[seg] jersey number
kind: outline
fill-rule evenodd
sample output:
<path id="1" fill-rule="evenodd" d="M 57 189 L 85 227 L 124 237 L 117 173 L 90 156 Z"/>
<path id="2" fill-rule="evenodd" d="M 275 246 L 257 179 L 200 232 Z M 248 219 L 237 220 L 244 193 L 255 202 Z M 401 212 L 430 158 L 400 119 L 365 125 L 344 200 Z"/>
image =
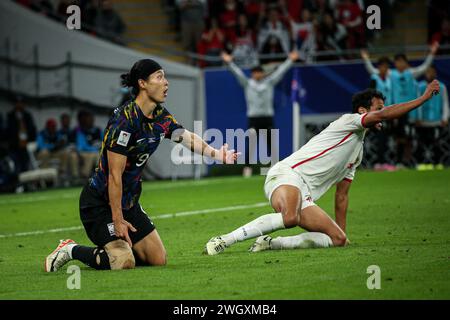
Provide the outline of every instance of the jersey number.
<path id="1" fill-rule="evenodd" d="M 136 163 L 136 166 L 139 167 L 146 163 L 146 162 L 150 155 L 148 154 L 143 154 L 139 156 Z"/>

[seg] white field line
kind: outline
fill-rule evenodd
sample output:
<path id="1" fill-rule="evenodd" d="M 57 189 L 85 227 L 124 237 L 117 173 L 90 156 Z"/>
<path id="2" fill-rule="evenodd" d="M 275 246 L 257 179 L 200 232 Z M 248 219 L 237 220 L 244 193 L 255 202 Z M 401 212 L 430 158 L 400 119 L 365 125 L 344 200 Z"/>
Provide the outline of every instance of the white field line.
<path id="1" fill-rule="evenodd" d="M 232 206 L 219 208 L 205 209 L 201 210 L 187 211 L 182 212 L 165 214 L 151 217 L 153 220 L 160 219 L 165 219 L 186 216 L 204 214 L 216 212 L 222 212 L 238 210 L 253 208 L 263 207 L 269 204 L 266 202 L 254 203 L 256 204 L 242 205 Z M 72 227 L 59 228 L 44 230 L 39 230 L 26 232 L 22 232 L 10 234 L 0 234 L 0 238 L 15 237 L 26 236 L 39 235 L 41 234 L 56 233 L 77 230 L 83 229 L 83 226 L 74 226 Z"/>
<path id="2" fill-rule="evenodd" d="M 75 189 L 71 192 L 67 192 L 59 194 L 51 195 L 32 195 L 15 198 L 8 199 L 4 199 L 0 198 L 0 206 L 5 205 L 28 203 L 31 203 L 39 201 L 45 201 L 61 199 L 78 199 L 81 192 L 81 188 Z M 230 181 L 237 180 L 240 178 L 228 178 L 224 180 L 219 179 L 210 181 L 208 180 L 192 181 L 169 183 L 162 185 L 156 183 L 152 184 L 147 184 L 143 186 L 143 195 L 146 191 L 159 190 L 164 190 L 177 188 L 184 187 L 196 187 L 205 186 L 223 183 L 225 181 Z"/>

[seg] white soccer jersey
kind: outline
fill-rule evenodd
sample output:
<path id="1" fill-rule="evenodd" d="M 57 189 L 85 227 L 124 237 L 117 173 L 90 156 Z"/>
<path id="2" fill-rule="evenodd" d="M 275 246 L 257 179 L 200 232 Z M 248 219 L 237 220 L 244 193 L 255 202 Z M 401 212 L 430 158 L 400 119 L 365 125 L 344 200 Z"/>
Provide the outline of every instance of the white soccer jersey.
<path id="1" fill-rule="evenodd" d="M 313 200 L 316 201 L 331 187 L 344 179 L 353 180 L 356 168 L 361 163 L 363 154 L 363 143 L 366 130 L 364 126 L 364 118 L 367 114 L 355 114 L 345 114 L 333 122 L 325 129 L 317 135 L 312 138 L 304 146 L 281 162 L 288 165 L 303 177 L 310 189 Z"/>

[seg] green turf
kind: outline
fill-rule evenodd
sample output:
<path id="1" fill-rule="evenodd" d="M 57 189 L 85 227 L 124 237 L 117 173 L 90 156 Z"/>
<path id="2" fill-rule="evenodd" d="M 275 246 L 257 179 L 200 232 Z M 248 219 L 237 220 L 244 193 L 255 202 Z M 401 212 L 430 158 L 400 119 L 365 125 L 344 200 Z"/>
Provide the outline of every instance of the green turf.
<path id="1" fill-rule="evenodd" d="M 251 254 L 246 251 L 252 242 L 248 241 L 234 246 L 221 255 L 212 257 L 201 254 L 205 242 L 211 237 L 231 230 L 262 214 L 271 212 L 271 208 L 266 206 L 230 211 L 219 211 L 181 217 L 154 220 L 168 253 L 168 265 L 164 267 L 144 267 L 123 271 L 96 271 L 76 262 L 69 263 L 81 265 L 81 290 L 68 290 L 66 284 L 67 278 L 66 267 L 56 273 L 47 274 L 43 270 L 44 258 L 56 245 L 60 238 L 72 238 L 82 244 L 90 244 L 83 230 L 79 230 L 23 236 L 0 237 L 0 299 L 450 299 L 450 170 L 422 172 L 406 171 L 387 173 L 358 172 L 350 193 L 350 206 L 348 214 L 348 236 L 352 243 L 349 247 L 341 248 L 271 251 Z M 206 179 L 199 182 L 145 182 L 141 203 L 150 216 L 204 209 L 254 204 L 266 201 L 263 194 L 263 176 L 248 179 L 236 178 Z M 78 188 L 14 195 L 0 196 L 0 235 L 9 235 L 21 232 L 80 226 L 78 215 L 78 197 L 80 192 Z M 366 272 L 369 265 L 378 265 L 381 269 L 381 290 L 367 290 L 366 283 L 368 276 Z M 333 193 L 331 189 L 318 203 L 333 216 Z M 276 232 L 280 235 L 291 235 L 301 231 L 297 228 Z"/>

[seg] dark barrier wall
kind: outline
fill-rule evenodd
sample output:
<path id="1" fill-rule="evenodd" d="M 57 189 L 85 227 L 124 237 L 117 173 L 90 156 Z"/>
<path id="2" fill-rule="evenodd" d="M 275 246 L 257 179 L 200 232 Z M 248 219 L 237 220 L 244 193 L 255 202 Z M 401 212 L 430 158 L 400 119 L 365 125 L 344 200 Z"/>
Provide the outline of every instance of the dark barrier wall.
<path id="1" fill-rule="evenodd" d="M 369 83 L 369 76 L 361 62 L 348 64 L 311 66 L 299 66 L 300 79 L 304 93 L 301 108 L 302 115 L 307 115 L 333 113 L 345 113 L 351 111 L 351 96 L 357 91 L 365 89 Z M 225 135 L 225 129 L 247 128 L 246 107 L 243 91 L 231 73 L 227 70 L 205 70 L 205 76 L 207 127 L 219 129 Z M 292 152 L 292 120 L 291 83 L 293 70 L 291 69 L 284 77 L 276 87 L 274 96 L 275 118 L 275 127 L 280 129 L 280 159 L 284 158 Z M 438 70 L 439 80 L 443 81 L 450 90 L 450 58 L 437 58 L 434 63 Z M 416 65 L 423 61 L 412 61 L 411 65 Z M 246 70 L 245 74 L 249 75 L 250 71 Z"/>

